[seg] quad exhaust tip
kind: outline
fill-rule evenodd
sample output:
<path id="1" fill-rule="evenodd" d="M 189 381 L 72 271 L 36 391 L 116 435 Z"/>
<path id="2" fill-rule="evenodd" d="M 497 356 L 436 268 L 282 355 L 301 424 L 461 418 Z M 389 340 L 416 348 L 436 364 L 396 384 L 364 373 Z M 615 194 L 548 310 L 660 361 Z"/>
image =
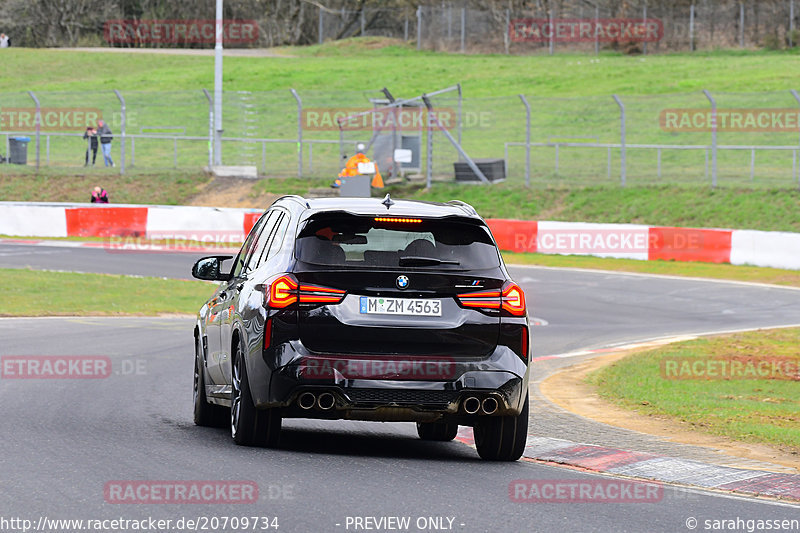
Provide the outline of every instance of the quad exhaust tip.
<path id="1" fill-rule="evenodd" d="M 297 402 L 300 408 L 305 410 L 309 410 L 313 408 L 317 401 L 317 400 L 314 394 L 310 392 L 303 392 L 299 397 Z"/>
<path id="2" fill-rule="evenodd" d="M 498 403 L 496 399 L 492 397 L 488 397 L 483 400 L 481 406 L 483 411 L 485 415 L 490 415 L 496 412 L 498 408 Z"/>
<path id="3" fill-rule="evenodd" d="M 335 398 L 332 393 L 327 392 L 323 392 L 317 399 L 317 407 L 322 410 L 329 410 L 333 408 L 335 404 Z"/>
<path id="4" fill-rule="evenodd" d="M 467 414 L 474 414 L 478 412 L 481 406 L 481 402 L 476 397 L 472 397 L 472 396 L 465 399 L 463 404 L 464 410 Z"/>

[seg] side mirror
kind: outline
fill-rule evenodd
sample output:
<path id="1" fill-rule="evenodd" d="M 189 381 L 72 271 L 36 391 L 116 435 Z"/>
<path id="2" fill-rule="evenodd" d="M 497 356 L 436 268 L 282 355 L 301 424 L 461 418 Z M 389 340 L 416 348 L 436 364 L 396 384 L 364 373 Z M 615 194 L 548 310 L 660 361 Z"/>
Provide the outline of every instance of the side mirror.
<path id="1" fill-rule="evenodd" d="M 223 256 L 210 256 L 199 259 L 194 265 L 192 269 L 192 276 L 198 279 L 212 281 L 227 281 L 231 279 L 230 273 L 221 273 L 221 266 L 223 262 L 234 257 L 229 255 Z"/>

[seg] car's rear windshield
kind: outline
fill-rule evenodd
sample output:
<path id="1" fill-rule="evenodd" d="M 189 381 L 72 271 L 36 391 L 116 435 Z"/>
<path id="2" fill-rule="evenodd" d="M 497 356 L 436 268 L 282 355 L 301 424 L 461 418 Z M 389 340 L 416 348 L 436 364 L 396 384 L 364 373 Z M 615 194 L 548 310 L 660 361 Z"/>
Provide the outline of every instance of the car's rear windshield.
<path id="1" fill-rule="evenodd" d="M 301 261 L 318 265 L 375 268 L 408 268 L 456 270 L 467 270 L 493 268 L 499 266 L 499 257 L 488 230 L 484 225 L 464 219 L 415 219 L 410 217 L 370 216 L 359 216 L 343 213 L 326 213 L 311 218 L 302 229 L 296 242 L 296 257 Z"/>

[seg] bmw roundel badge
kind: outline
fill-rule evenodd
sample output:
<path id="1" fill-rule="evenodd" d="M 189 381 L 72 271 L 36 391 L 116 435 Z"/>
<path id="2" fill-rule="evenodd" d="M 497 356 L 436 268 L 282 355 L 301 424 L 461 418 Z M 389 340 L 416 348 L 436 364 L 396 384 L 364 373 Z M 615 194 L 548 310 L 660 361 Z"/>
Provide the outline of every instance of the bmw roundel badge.
<path id="1" fill-rule="evenodd" d="M 396 286 L 400 289 L 402 290 L 408 288 L 409 284 L 409 279 L 406 275 L 401 275 L 397 277 L 396 282 Z"/>

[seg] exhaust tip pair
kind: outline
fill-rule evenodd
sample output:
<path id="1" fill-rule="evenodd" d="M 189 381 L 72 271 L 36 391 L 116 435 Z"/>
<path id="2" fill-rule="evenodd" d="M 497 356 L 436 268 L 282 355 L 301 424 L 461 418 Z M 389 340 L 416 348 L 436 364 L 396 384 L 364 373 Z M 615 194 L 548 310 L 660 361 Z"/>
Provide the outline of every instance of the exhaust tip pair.
<path id="1" fill-rule="evenodd" d="M 496 412 L 499 407 L 498 401 L 494 397 L 490 396 L 487 397 L 482 401 L 478 398 L 474 396 L 470 396 L 465 399 L 463 403 L 464 411 L 468 414 L 479 414 L 490 415 Z"/>
<path id="2" fill-rule="evenodd" d="M 302 393 L 297 400 L 297 405 L 304 410 L 310 410 L 316 407 L 317 409 L 325 411 L 332 409 L 335 405 L 335 398 L 333 394 L 329 392 L 323 392 L 316 396 L 313 392 L 307 392 Z"/>

